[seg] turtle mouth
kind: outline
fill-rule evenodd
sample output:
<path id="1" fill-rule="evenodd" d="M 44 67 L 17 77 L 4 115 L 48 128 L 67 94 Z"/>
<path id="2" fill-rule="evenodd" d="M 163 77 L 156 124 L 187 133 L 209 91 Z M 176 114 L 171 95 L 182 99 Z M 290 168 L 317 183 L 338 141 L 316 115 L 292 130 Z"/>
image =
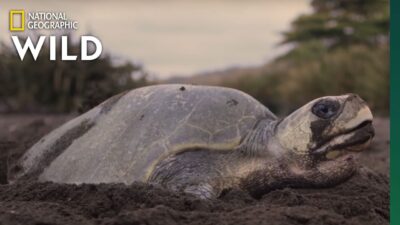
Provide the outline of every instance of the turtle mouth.
<path id="1" fill-rule="evenodd" d="M 317 157 L 322 159 L 329 160 L 335 159 L 344 155 L 346 155 L 352 152 L 358 152 L 364 150 L 369 145 L 371 141 L 374 136 L 374 130 L 372 124 L 372 120 L 365 120 L 353 128 L 343 132 L 330 138 L 325 142 L 317 148 L 312 151 L 312 154 Z"/>

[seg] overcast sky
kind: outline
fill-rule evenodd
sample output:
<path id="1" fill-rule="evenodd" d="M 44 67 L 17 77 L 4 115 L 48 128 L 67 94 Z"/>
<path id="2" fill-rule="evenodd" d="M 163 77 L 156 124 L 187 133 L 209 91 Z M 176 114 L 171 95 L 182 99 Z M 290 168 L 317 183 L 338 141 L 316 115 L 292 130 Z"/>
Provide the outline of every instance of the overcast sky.
<path id="1" fill-rule="evenodd" d="M 195 1 L 163 0 L 151 1 L 147 0 L 125 1 L 72 1 L 50 0 L 42 1 L 22 0 L 14 0 L 1 3 L 0 16 L 2 23 L 0 27 L 0 36 L 3 40 L 10 41 L 10 34 L 8 27 L 8 10 L 13 9 L 25 9 L 25 11 L 61 11 L 66 12 L 68 17 L 79 22 L 77 34 L 81 34 L 89 31 L 99 37 L 103 44 L 105 51 L 126 59 L 141 62 L 147 70 L 155 74 L 160 78 L 166 78 L 177 75 L 183 76 L 206 71 L 241 65 L 254 65 L 266 62 L 281 52 L 285 48 L 277 48 L 277 44 L 282 39 L 281 32 L 289 29 L 291 21 L 301 14 L 310 12 L 309 0 L 250 0 L 246 1 L 234 0 L 212 0 Z"/>

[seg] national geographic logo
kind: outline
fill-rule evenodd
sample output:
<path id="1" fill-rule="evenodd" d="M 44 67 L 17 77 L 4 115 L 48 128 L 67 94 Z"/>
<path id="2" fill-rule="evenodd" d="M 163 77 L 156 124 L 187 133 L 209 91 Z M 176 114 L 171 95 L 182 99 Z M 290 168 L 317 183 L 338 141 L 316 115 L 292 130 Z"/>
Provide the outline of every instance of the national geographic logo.
<path id="1" fill-rule="evenodd" d="M 11 10 L 9 13 L 9 30 L 12 31 L 24 31 L 25 29 L 25 11 L 23 10 Z"/>
<path id="2" fill-rule="evenodd" d="M 96 37 L 89 35 L 80 36 L 81 51 L 81 55 L 73 55 L 69 54 L 68 43 L 69 45 L 68 36 L 43 35 L 39 35 L 35 44 L 30 37 L 22 36 L 26 37 L 25 43 L 21 43 L 19 36 L 13 34 L 11 37 L 12 41 L 21 60 L 24 60 L 26 53 L 30 52 L 35 62 L 45 42 L 49 44 L 49 61 L 55 61 L 59 56 L 62 61 L 74 61 L 79 59 L 85 61 L 95 60 L 100 57 L 103 49 L 101 41 Z M 78 22 L 68 18 L 65 12 L 27 12 L 21 9 L 9 11 L 9 28 L 10 32 L 22 32 L 26 30 L 60 30 L 65 31 L 78 29 Z M 57 55 L 57 46 L 60 46 L 61 56 Z"/>
<path id="3" fill-rule="evenodd" d="M 65 12 L 25 12 L 25 10 L 18 9 L 20 10 L 10 10 L 9 15 L 9 30 L 13 32 L 18 31 L 25 31 L 25 27 L 29 30 L 78 30 L 78 21 L 70 20 L 67 16 Z"/>

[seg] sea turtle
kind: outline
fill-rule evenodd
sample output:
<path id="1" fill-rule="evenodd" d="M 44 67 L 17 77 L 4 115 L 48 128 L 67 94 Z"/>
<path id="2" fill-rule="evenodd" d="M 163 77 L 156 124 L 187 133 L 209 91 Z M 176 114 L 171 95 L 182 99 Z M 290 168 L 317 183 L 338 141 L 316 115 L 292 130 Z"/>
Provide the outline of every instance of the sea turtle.
<path id="1" fill-rule="evenodd" d="M 63 183 L 121 183 L 130 184 L 136 181 L 156 183 L 176 191 L 183 191 L 204 198 L 216 198 L 224 190 L 232 188 L 240 188 L 248 190 L 252 195 L 259 195 L 275 188 L 288 187 L 321 187 L 334 185 L 343 181 L 352 175 L 356 168 L 350 152 L 360 151 L 368 145 L 374 134 L 372 123 L 373 116 L 367 105 L 358 95 L 352 94 L 337 96 L 329 96 L 315 99 L 283 119 L 279 119 L 266 107 L 250 96 L 238 90 L 221 87 L 170 84 L 149 86 L 129 91 L 113 97 L 82 115 L 66 123 L 43 138 L 26 152 L 10 173 L 13 180 L 33 179 Z"/>

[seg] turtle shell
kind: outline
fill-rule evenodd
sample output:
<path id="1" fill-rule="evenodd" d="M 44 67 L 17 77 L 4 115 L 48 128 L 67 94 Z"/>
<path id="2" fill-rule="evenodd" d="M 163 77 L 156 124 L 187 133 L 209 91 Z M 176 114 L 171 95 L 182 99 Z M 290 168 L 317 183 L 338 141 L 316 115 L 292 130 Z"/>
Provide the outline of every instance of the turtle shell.
<path id="1" fill-rule="evenodd" d="M 260 119 L 268 118 L 273 120 L 277 118 L 266 107 L 250 96 L 240 91 L 228 88 L 204 86 L 180 85 L 157 85 L 137 89 L 115 96 L 84 114 L 68 122 L 44 137 L 30 149 L 21 159 L 19 163 L 19 170 L 13 175 L 14 179 L 25 177 L 34 177 L 42 181 L 50 181 L 64 183 L 102 183 L 119 182 L 129 184 L 135 181 L 146 181 L 156 164 L 164 158 L 187 149 L 198 147 L 210 149 L 217 151 L 230 151 L 239 145 L 241 141 Z"/>

